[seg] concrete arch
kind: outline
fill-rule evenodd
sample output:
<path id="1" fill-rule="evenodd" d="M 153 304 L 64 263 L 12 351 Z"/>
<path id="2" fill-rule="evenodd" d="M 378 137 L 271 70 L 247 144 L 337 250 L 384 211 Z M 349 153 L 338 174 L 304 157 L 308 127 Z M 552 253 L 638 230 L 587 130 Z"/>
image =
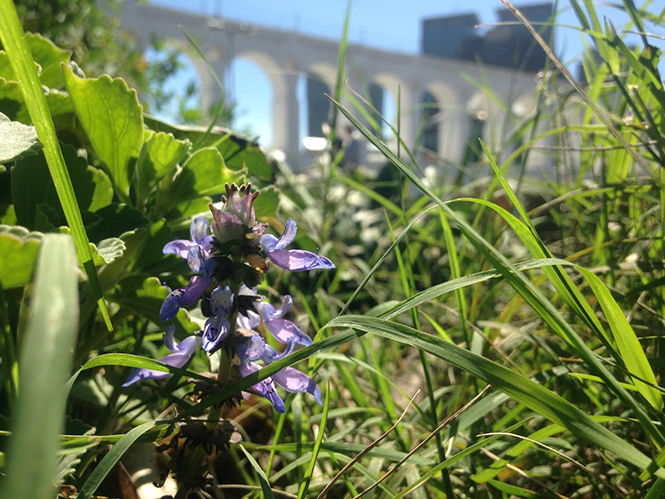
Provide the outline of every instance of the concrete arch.
<path id="1" fill-rule="evenodd" d="M 333 95 L 336 75 L 336 69 L 334 66 L 324 63 L 310 65 L 307 71 L 301 75 L 302 91 L 300 97 L 301 113 L 301 117 L 304 121 L 304 135 L 299 138 L 303 139 L 306 137 L 324 137 L 323 123 L 329 122 L 331 103 L 326 94 Z"/>
<path id="2" fill-rule="evenodd" d="M 299 150 L 299 105 L 297 97 L 297 84 L 299 76 L 297 64 L 294 60 L 278 61 L 265 52 L 253 50 L 240 50 L 233 54 L 232 60 L 244 58 L 253 62 L 259 66 L 269 78 L 272 88 L 272 142 L 271 147 L 280 150 L 288 157 L 296 157 Z"/>

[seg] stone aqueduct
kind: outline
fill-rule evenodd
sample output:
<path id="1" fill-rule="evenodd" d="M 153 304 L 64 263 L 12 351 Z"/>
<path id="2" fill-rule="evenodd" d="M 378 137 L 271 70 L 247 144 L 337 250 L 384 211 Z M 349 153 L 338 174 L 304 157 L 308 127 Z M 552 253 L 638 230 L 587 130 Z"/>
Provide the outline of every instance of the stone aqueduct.
<path id="1" fill-rule="evenodd" d="M 473 116 L 480 116 L 490 124 L 483 129 L 484 140 L 489 143 L 501 136 L 507 111 L 470 81 L 483 82 L 500 101 L 509 104 L 516 115 L 523 116 L 533 108 L 534 75 L 490 66 L 480 67 L 474 63 L 449 59 L 402 54 L 350 44 L 347 50 L 347 86 L 357 91 L 372 83 L 378 84 L 394 98 L 400 88 L 401 102 L 401 133 L 407 144 L 414 143 L 423 112 L 422 97 L 428 91 L 436 100 L 438 108 L 438 154 L 451 162 L 459 162 L 464 154 Z M 188 43 L 179 26 L 198 41 L 220 79 L 226 74 L 234 58 L 242 57 L 257 63 L 269 77 L 273 91 L 272 114 L 273 147 L 284 151 L 288 157 L 296 159 L 301 146 L 299 142 L 299 105 L 296 88 L 300 75 L 316 74 L 330 89 L 334 87 L 339 46 L 336 42 L 288 31 L 255 26 L 133 2 L 124 2 L 120 15 L 123 27 L 135 35 L 139 46 L 148 47 L 153 34 L 172 46 L 187 47 Z M 204 109 L 220 98 L 220 92 L 209 70 L 202 61 L 191 58 L 200 79 L 200 99 Z"/>

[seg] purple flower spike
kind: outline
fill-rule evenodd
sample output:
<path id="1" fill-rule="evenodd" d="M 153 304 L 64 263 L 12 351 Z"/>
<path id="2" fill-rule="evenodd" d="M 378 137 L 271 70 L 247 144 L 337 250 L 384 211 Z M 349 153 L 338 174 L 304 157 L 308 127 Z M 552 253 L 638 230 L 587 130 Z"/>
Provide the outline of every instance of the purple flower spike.
<path id="1" fill-rule="evenodd" d="M 172 320 L 177 314 L 179 309 L 193 305 L 201 298 L 206 290 L 212 284 L 212 277 L 200 276 L 194 276 L 190 279 L 189 286 L 171 291 L 163 303 L 160 310 L 160 319 L 165 322 Z"/>
<path id="2" fill-rule="evenodd" d="M 292 242 L 296 235 L 297 231 L 297 226 L 294 220 L 289 219 L 285 225 L 284 231 L 279 239 L 274 236 L 267 234 L 260 236 L 260 245 L 263 247 L 272 263 L 282 268 L 297 272 L 318 269 L 333 269 L 335 266 L 332 261 L 327 258 L 305 250 L 286 250 L 285 248 Z"/>
<path id="3" fill-rule="evenodd" d="M 208 353 L 212 353 L 221 347 L 222 342 L 226 337 L 230 328 L 230 322 L 226 319 L 233 306 L 234 294 L 228 286 L 218 286 L 212 293 L 210 299 L 210 308 L 214 316 L 207 319 L 203 332 L 202 345 L 203 349 Z"/>
<path id="4" fill-rule="evenodd" d="M 163 342 L 172 353 L 158 359 L 161 362 L 177 368 L 182 368 L 189 360 L 195 351 L 201 344 L 201 338 L 197 336 L 189 336 L 176 345 L 174 339 L 175 326 L 169 326 L 164 335 Z M 136 369 L 130 375 L 122 386 L 125 387 L 139 381 L 149 379 L 160 380 L 169 377 L 172 373 L 146 369 Z"/>
<path id="5" fill-rule="evenodd" d="M 277 392 L 273 379 L 269 377 L 251 387 L 260 395 L 268 399 L 273 405 L 276 411 L 280 413 L 285 413 L 285 404 Z M 247 362 L 240 365 L 239 369 L 242 376 L 245 377 L 261 369 L 259 365 L 253 362 Z"/>

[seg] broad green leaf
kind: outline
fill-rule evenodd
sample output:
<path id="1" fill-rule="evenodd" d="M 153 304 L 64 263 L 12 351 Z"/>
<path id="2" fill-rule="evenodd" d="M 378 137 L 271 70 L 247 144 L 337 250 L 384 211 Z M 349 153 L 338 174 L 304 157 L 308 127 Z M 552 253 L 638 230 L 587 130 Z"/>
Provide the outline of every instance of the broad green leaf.
<path id="1" fill-rule="evenodd" d="M 0 287 L 5 289 L 27 285 L 31 281 L 34 271 L 38 252 L 41 244 L 42 234 L 34 232 L 30 232 L 25 228 L 18 226 L 11 227 L 4 225 L 0 225 Z"/>
<path id="2" fill-rule="evenodd" d="M 44 154 L 35 154 L 17 161 L 12 172 L 12 196 L 19 222 L 26 227 L 35 228 L 35 217 L 36 209 L 39 204 L 47 204 L 54 209 L 64 218 L 64 213 L 46 162 Z M 62 149 L 63 157 L 65 161 L 78 206 L 81 212 L 98 209 L 109 204 L 112 198 L 113 193 L 109 179 L 105 173 L 93 167 L 88 166 L 86 159 L 78 155 L 76 148 L 66 144 Z"/>
<path id="3" fill-rule="evenodd" d="M 71 51 L 60 49 L 51 41 L 39 34 L 27 33 L 26 38 L 35 62 L 41 67 L 40 80 L 43 85 L 57 89 L 64 87 L 65 82 L 61 70 L 61 64 L 69 62 Z"/>
<path id="4" fill-rule="evenodd" d="M 0 77 L 1 77 L 9 81 L 17 82 L 17 78 L 11 65 L 8 54 L 4 51 L 0 51 Z"/>
<path id="5" fill-rule="evenodd" d="M 78 272 L 76 254 L 71 236 L 55 234 L 49 234 L 44 236 L 39 258 L 31 306 L 31 315 L 19 362 L 19 398 L 13 420 L 13 434 L 8 455 L 7 477 L 3 484 L 3 492 L 0 496 L 8 498 L 33 498 L 38 499 L 52 497 L 57 463 L 57 452 L 59 445 L 59 436 L 63 428 L 63 415 L 66 398 L 65 385 L 70 371 L 78 324 Z"/>
<path id="6" fill-rule="evenodd" d="M 485 358 L 441 339 L 406 326 L 382 319 L 363 316 L 342 316 L 330 321 L 325 327 L 352 328 L 406 344 L 434 355 L 484 381 L 553 422 L 561 425 L 575 435 L 611 452 L 641 469 L 646 469 L 651 463 L 651 459 L 632 446 L 630 442 L 622 439 L 598 423 L 591 417 L 563 398 L 522 375 Z M 665 478 L 665 469 L 659 468 L 654 472 L 657 476 Z"/>
<path id="7" fill-rule="evenodd" d="M 136 189 L 139 206 L 146 202 L 151 191 L 158 181 L 170 172 L 191 147 L 191 142 L 187 140 L 177 140 L 171 133 L 155 132 L 146 129 L 143 145 L 136 166 Z"/>
<path id="8" fill-rule="evenodd" d="M 186 226 L 188 231 L 192 218 L 195 216 L 210 216 L 209 204 L 212 203 L 212 198 L 208 196 L 202 196 L 180 203 L 165 213 L 164 217 L 175 225 L 174 229 Z"/>
<path id="9" fill-rule="evenodd" d="M 215 126 L 199 146 L 201 147 L 216 147 L 223 157 L 226 165 L 229 169 L 238 171 L 247 168 L 250 175 L 265 181 L 271 180 L 273 175 L 273 168 L 258 144 L 252 141 L 235 134 L 230 130 Z M 203 137 L 207 130 L 205 127 L 184 126 L 175 126 L 158 120 L 153 117 L 146 117 L 146 122 L 151 129 L 171 133 L 178 139 L 188 139 L 196 143 Z"/>
<path id="10" fill-rule="evenodd" d="M 23 99 L 20 87 L 18 83 L 14 81 L 7 80 L 4 78 L 0 77 L 0 110 L 11 119 L 26 124 L 32 124 L 26 111 L 20 112 L 26 108 L 23 104 Z"/>
<path id="11" fill-rule="evenodd" d="M 155 209 L 156 213 L 162 213 L 166 208 L 201 196 L 221 194 L 226 183 L 230 183 L 237 179 L 238 175 L 226 168 L 222 157 L 217 149 L 208 147 L 200 149 L 189 158 L 170 185 L 168 190 L 159 192 Z"/>
<path id="12" fill-rule="evenodd" d="M 126 201 L 129 197 L 130 182 L 133 176 L 130 159 L 138 158 L 143 142 L 143 126 L 142 109 L 134 90 L 130 90 L 122 79 L 113 79 L 105 75 L 95 79 L 84 79 L 77 77 L 67 65 L 63 65 L 62 70 L 65 78 L 67 89 L 73 102 L 79 120 L 98 156 L 105 165 L 119 195 Z"/>
<path id="13" fill-rule="evenodd" d="M 88 230 L 91 241 L 101 241 L 99 240 L 115 237 L 119 237 L 124 234 L 140 228 L 145 228 L 149 227 L 149 222 L 145 215 L 139 211 L 126 204 L 112 203 L 96 211 L 95 214 L 101 218 L 102 222 L 93 226 Z"/>
<path id="14" fill-rule="evenodd" d="M 42 144 L 39 141 L 34 127 L 26 125 L 16 121 L 11 121 L 5 114 L 0 113 L 0 164 L 8 163 L 42 148 Z"/>
<path id="15" fill-rule="evenodd" d="M 103 265 L 111 263 L 122 256 L 126 248 L 124 241 L 118 238 L 109 238 L 100 241 L 97 245 L 94 245 L 94 249 L 95 265 Z"/>
<path id="16" fill-rule="evenodd" d="M 601 280 L 589 270 L 579 267 L 578 271 L 585 277 L 596 297 L 604 313 L 614 337 L 618 349 L 622 359 L 628 371 L 639 378 L 632 380 L 638 390 L 655 409 L 660 410 L 664 407 L 661 392 L 654 387 L 659 385 L 642 346 L 619 306 Z"/>

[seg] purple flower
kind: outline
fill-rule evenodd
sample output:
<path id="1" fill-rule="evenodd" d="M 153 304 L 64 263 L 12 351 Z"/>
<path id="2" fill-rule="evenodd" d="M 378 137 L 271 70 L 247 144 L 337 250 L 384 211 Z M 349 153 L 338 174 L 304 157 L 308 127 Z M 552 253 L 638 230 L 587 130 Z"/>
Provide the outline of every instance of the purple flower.
<path id="1" fill-rule="evenodd" d="M 283 233 L 279 239 L 271 235 L 267 234 L 260 236 L 260 243 L 271 261 L 278 266 L 291 271 L 307 271 L 315 269 L 333 269 L 335 266 L 332 261 L 327 258 L 305 250 L 288 250 L 284 249 L 294 240 L 297 232 L 297 226 L 294 220 L 290 219 L 286 223 Z"/>
<path id="2" fill-rule="evenodd" d="M 192 240 L 177 239 L 166 244 L 163 249 L 163 254 L 176 254 L 181 257 L 189 259 L 188 255 L 190 251 L 200 249 L 205 252 L 206 257 L 212 248 L 212 236 L 210 232 L 210 224 L 205 217 L 197 217 L 192 222 L 190 226 L 190 233 Z"/>
<path id="3" fill-rule="evenodd" d="M 292 299 L 288 295 L 283 298 L 281 306 L 277 310 L 267 302 L 262 302 L 257 305 L 258 314 L 248 310 L 246 315 L 238 315 L 237 327 L 244 331 L 245 337 L 244 341 L 239 344 L 236 349 L 240 362 L 240 371 L 243 377 L 259 370 L 261 366 L 255 362 L 260 359 L 266 365 L 290 355 L 298 344 L 305 345 L 310 345 L 313 341 L 292 322 L 281 318 L 288 313 L 292 305 Z M 322 405 L 320 388 L 310 377 L 298 370 L 291 367 L 287 367 L 252 387 L 257 393 L 269 399 L 278 412 L 284 412 L 284 404 L 275 389 L 275 383 L 290 392 L 312 393 L 318 403 Z M 281 342 L 286 343 L 286 348 L 281 354 L 270 346 L 265 344 L 265 340 L 257 333 L 247 335 L 251 330 L 259 325 L 262 320 L 272 335 Z M 242 287 L 240 294 L 250 295 L 256 295 L 255 291 Z"/>
<path id="4" fill-rule="evenodd" d="M 221 347 L 222 342 L 226 337 L 230 328 L 230 323 L 227 317 L 233 307 L 234 299 L 233 291 L 227 286 L 217 286 L 210 295 L 210 309 L 214 316 L 207 319 L 203 332 L 202 343 L 203 349 L 208 353 L 212 353 Z"/>
<path id="5" fill-rule="evenodd" d="M 275 385 L 272 378 L 269 377 L 252 386 L 252 387 L 258 394 L 268 399 L 273 405 L 276 411 L 280 413 L 285 413 L 285 404 L 277 392 Z M 259 365 L 253 362 L 247 362 L 240 365 L 239 369 L 242 376 L 245 377 L 261 369 Z"/>
<path id="6" fill-rule="evenodd" d="M 175 254 L 186 259 L 191 270 L 198 275 L 192 277 L 188 286 L 171 291 L 161 306 L 160 313 L 161 320 L 166 322 L 174 318 L 180 308 L 191 306 L 199 300 L 212 283 L 212 274 L 216 266 L 216 261 L 211 258 L 212 242 L 213 238 L 210 234 L 210 223 L 203 217 L 197 217 L 191 222 L 190 229 L 192 241 L 184 240 L 177 240 L 167 243 L 163 249 L 164 254 Z"/>
<path id="7" fill-rule="evenodd" d="M 164 344 L 172 353 L 158 359 L 161 362 L 177 368 L 182 368 L 189 360 L 195 351 L 201 344 L 201 338 L 193 335 L 186 338 L 181 343 L 175 344 L 174 339 L 175 326 L 168 326 L 163 337 Z M 133 371 L 122 386 L 126 387 L 138 381 L 149 379 L 160 380 L 169 377 L 172 373 L 140 368 Z"/>

